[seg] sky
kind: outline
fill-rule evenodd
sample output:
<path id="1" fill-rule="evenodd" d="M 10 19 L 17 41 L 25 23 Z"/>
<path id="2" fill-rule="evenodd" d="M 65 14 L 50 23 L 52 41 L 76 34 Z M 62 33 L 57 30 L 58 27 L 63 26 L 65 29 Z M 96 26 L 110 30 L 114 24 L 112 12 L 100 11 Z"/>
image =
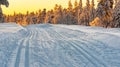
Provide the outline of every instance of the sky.
<path id="1" fill-rule="evenodd" d="M 67 7 L 68 5 L 68 1 L 70 0 L 8 0 L 10 4 L 8 8 L 7 8 L 4 6 L 2 6 L 3 12 L 5 14 L 13 14 L 14 12 L 19 13 L 26 13 L 26 11 L 30 11 L 30 12 L 39 10 L 40 8 L 41 10 L 45 8 L 48 10 L 52 9 L 53 7 L 54 9 L 55 4 L 60 4 L 64 7 Z M 86 2 L 86 0 L 83 0 L 83 4 L 87 3 Z M 73 4 L 75 0 L 71 0 L 72 2 Z M 98 0 L 94 0 L 96 1 Z M 79 0 L 78 1 L 79 3 Z"/>

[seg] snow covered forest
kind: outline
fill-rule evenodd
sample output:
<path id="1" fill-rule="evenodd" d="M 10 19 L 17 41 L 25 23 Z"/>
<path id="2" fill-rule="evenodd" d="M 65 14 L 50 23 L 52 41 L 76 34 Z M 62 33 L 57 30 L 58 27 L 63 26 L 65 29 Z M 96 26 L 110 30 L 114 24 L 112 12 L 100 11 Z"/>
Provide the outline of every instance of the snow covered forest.
<path id="1" fill-rule="evenodd" d="M 26 14 L 21 14 L 23 13 L 16 14 L 18 13 L 14 12 L 14 15 L 3 15 L 4 19 L 3 17 L 2 21 L 7 22 L 16 22 L 16 23 L 21 25 L 36 24 L 44 23 L 59 24 L 79 25 L 92 26 L 99 26 L 107 28 L 110 27 L 115 27 L 119 28 L 120 26 L 120 0 L 98 0 L 98 3 L 96 8 L 95 5 L 94 0 L 86 0 L 86 5 L 84 6 L 83 7 L 82 0 L 78 0 L 80 1 L 78 3 L 77 0 L 75 0 L 74 4 L 71 3 L 71 0 L 69 0 L 68 5 L 68 7 L 67 8 L 63 8 L 61 5 L 57 4 L 56 4 L 54 8 L 50 10 L 45 9 L 36 11 L 37 12 L 31 12 L 27 11 Z"/>

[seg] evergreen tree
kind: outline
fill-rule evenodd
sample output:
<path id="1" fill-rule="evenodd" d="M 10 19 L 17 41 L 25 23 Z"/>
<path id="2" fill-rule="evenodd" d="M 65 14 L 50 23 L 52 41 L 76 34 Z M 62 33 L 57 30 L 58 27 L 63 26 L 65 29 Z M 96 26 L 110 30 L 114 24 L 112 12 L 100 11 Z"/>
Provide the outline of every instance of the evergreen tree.
<path id="1" fill-rule="evenodd" d="M 2 11 L 1 5 L 5 5 L 7 8 L 9 6 L 9 2 L 6 0 L 0 0 L 0 23 L 5 21 L 4 20 L 4 19 Z"/>
<path id="2" fill-rule="evenodd" d="M 56 24 L 57 24 L 58 16 L 58 7 L 59 7 L 57 3 L 54 8 L 54 14 L 53 23 Z"/>
<path id="3" fill-rule="evenodd" d="M 6 0 L 0 0 L 0 5 L 5 5 L 7 8 L 9 6 L 9 2 Z"/>
<path id="4" fill-rule="evenodd" d="M 4 22 L 3 21 L 3 15 L 1 5 L 0 7 L 0 23 Z"/>
<path id="5" fill-rule="evenodd" d="M 26 20 L 27 24 L 30 24 L 31 23 L 31 19 L 30 16 L 26 16 Z"/>
<path id="6" fill-rule="evenodd" d="M 74 24 L 73 18 L 74 20 L 73 15 L 73 6 L 71 2 L 71 0 L 69 0 L 68 5 L 67 15 L 66 16 L 67 24 Z"/>
<path id="7" fill-rule="evenodd" d="M 48 23 L 54 23 L 54 19 L 53 21 L 54 17 L 54 11 L 52 9 L 50 12 L 50 22 Z"/>
<path id="8" fill-rule="evenodd" d="M 116 27 L 120 28 L 120 0 L 116 5 L 113 12 L 113 18 L 112 27 Z"/>
<path id="9" fill-rule="evenodd" d="M 45 23 L 50 23 L 50 12 L 49 10 L 46 14 L 45 21 Z"/>
<path id="10" fill-rule="evenodd" d="M 97 7 L 97 11 L 96 15 L 97 13 L 97 18 L 95 19 L 98 19 L 98 17 L 101 22 L 99 22 L 93 21 L 91 24 L 91 26 L 94 22 L 95 24 L 94 25 L 98 24 L 100 24 L 96 26 L 108 27 L 108 26 L 112 20 L 112 12 L 113 4 L 113 0 L 100 0 Z"/>
<path id="11" fill-rule="evenodd" d="M 78 7 L 78 3 L 77 0 L 75 0 L 74 4 L 74 8 L 77 8 Z"/>
<path id="12" fill-rule="evenodd" d="M 79 0 L 78 11 L 78 24 L 81 24 L 82 21 L 80 20 L 82 20 L 81 15 L 83 9 L 82 8 L 82 0 Z"/>
<path id="13" fill-rule="evenodd" d="M 45 23 L 54 23 L 54 14 L 53 10 L 51 10 L 47 12 L 45 20 Z"/>
<path id="14" fill-rule="evenodd" d="M 38 13 L 37 23 L 40 24 L 38 23 L 42 23 L 41 19 L 43 18 L 41 16 L 42 12 L 43 11 L 39 10 Z"/>
<path id="15" fill-rule="evenodd" d="M 67 24 L 67 9 L 63 9 L 63 24 Z"/>
<path id="16" fill-rule="evenodd" d="M 73 19 L 74 23 L 74 24 L 78 24 L 78 16 L 79 18 L 78 13 L 78 9 L 79 9 L 77 0 L 75 0 L 74 5 L 73 14 L 74 18 L 73 16 L 74 21 Z"/>
<path id="17" fill-rule="evenodd" d="M 94 20 L 96 12 L 94 1 L 94 0 L 91 1 L 90 10 L 90 22 L 92 22 Z"/>
<path id="18" fill-rule="evenodd" d="M 62 13 L 63 10 L 61 5 L 58 6 L 58 5 L 55 6 L 56 10 L 55 8 L 54 18 L 54 22 L 55 24 L 59 24 L 63 23 L 63 11 Z"/>
<path id="19" fill-rule="evenodd" d="M 83 26 L 84 25 L 89 26 L 90 18 L 90 1 L 88 0 L 86 2 L 86 6 L 84 8 L 82 13 L 84 17 L 83 21 L 84 20 Z"/>
<path id="20" fill-rule="evenodd" d="M 58 22 L 59 24 L 63 23 L 63 9 L 61 5 L 59 5 L 58 10 Z"/>
<path id="21" fill-rule="evenodd" d="M 69 0 L 68 5 L 68 10 L 71 11 L 72 11 L 73 7 L 72 2 L 71 4 L 71 0 Z"/>
<path id="22" fill-rule="evenodd" d="M 46 13 L 46 9 L 42 9 L 44 10 L 41 12 L 41 22 L 44 23 L 45 21 Z"/>
<path id="23" fill-rule="evenodd" d="M 79 0 L 79 4 L 78 7 L 81 15 L 82 11 L 82 0 Z"/>

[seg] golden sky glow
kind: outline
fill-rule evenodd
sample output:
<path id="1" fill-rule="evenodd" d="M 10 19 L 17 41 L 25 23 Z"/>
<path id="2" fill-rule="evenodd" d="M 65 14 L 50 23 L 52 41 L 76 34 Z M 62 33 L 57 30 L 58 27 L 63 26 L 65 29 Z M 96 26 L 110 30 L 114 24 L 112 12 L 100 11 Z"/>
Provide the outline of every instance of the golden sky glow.
<path id="1" fill-rule="evenodd" d="M 21 13 L 26 13 L 26 11 L 31 11 L 29 12 L 33 11 L 37 11 L 37 10 L 46 8 L 48 10 L 54 8 L 55 3 L 56 4 L 60 4 L 64 7 L 67 7 L 68 3 L 69 0 L 8 0 L 10 4 L 8 8 L 7 8 L 4 6 L 2 6 L 3 10 L 3 13 L 6 14 L 13 14 L 14 12 L 14 11 L 18 13 L 20 12 Z M 84 5 L 86 2 L 86 0 L 83 0 Z M 72 2 L 73 4 L 75 0 L 71 0 Z M 96 1 L 98 0 L 94 0 Z"/>

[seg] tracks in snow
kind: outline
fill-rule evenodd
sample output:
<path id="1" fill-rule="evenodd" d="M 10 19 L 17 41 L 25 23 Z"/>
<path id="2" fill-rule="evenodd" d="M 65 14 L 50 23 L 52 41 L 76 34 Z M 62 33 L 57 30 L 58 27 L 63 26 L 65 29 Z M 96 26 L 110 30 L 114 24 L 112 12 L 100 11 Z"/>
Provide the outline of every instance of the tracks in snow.
<path id="1" fill-rule="evenodd" d="M 101 55 L 103 54 L 99 52 L 106 48 L 102 48 L 102 47 L 106 47 L 105 44 L 97 40 L 90 38 L 86 37 L 89 36 L 89 35 L 81 31 L 75 31 L 68 29 L 58 27 L 58 28 L 51 25 L 40 25 L 39 27 L 35 26 L 36 27 L 27 27 L 28 34 L 26 37 L 22 38 L 18 41 L 18 46 L 14 52 L 13 53 L 13 57 L 11 60 L 14 62 L 10 62 L 7 64 L 11 67 L 108 67 L 108 64 Z"/>
<path id="2" fill-rule="evenodd" d="M 29 67 L 29 44 L 30 44 L 29 40 L 32 35 L 33 37 L 33 33 L 31 31 L 26 38 L 23 38 L 19 45 L 18 52 L 17 51 L 16 61 L 14 67 Z"/>

